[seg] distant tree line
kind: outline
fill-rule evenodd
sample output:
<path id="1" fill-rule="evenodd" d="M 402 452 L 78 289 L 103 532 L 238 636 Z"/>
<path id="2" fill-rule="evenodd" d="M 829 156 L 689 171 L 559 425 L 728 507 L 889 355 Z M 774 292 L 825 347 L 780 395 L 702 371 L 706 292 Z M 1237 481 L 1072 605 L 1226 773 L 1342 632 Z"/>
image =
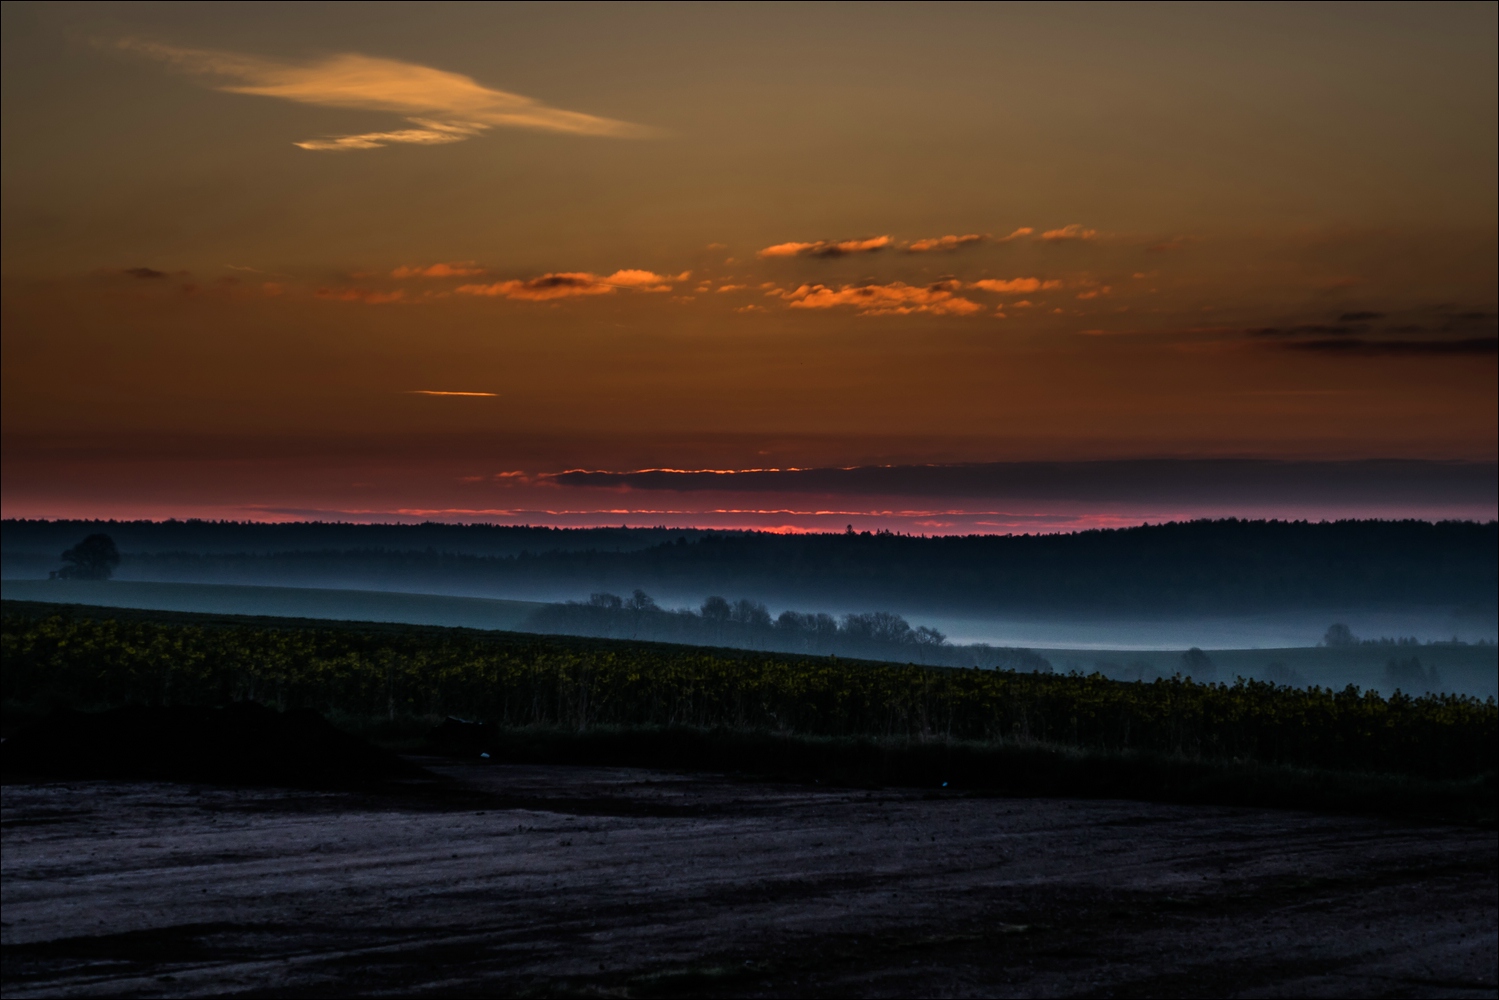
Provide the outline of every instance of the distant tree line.
<path id="1" fill-rule="evenodd" d="M 496 556 L 575 550 L 606 552 L 638 550 L 682 538 L 694 540 L 709 532 L 698 529 L 604 527 L 580 528 L 427 522 L 414 524 L 378 524 L 331 522 L 262 522 L 194 519 L 147 520 L 5 519 L 0 524 L 5 549 L 51 553 L 90 533 L 107 533 L 127 552 L 260 555 L 278 552 L 404 551 Z"/>
<path id="2" fill-rule="evenodd" d="M 1387 662 L 1384 672 L 1385 690 L 1422 693 L 1428 690 L 1441 689 L 1442 678 L 1435 666 L 1424 669 L 1418 657 L 1392 658 Z"/>
<path id="3" fill-rule="evenodd" d="M 1336 622 L 1327 630 L 1320 645 L 1329 648 L 1351 648 L 1377 646 L 1413 647 L 1423 645 L 1421 641 L 1415 637 L 1402 637 L 1396 638 L 1384 637 L 1377 639 L 1362 639 L 1354 634 L 1346 624 Z M 1424 645 L 1453 646 L 1466 646 L 1470 644 L 1454 636 L 1451 640 L 1428 640 Z M 1486 645 L 1486 640 L 1479 639 L 1474 644 L 1480 646 Z"/>
<path id="4" fill-rule="evenodd" d="M 827 613 L 805 613 L 788 610 L 773 618 L 765 604 L 745 598 L 731 602 L 720 596 L 709 596 L 698 609 L 665 610 L 639 588 L 627 599 L 611 593 L 594 593 L 588 601 L 550 605 L 530 615 L 523 627 L 526 631 L 654 641 L 909 662 L 931 665 L 978 667 L 1051 672 L 1051 663 L 1030 650 L 981 644 L 953 645 L 939 630 L 925 626 L 912 627 L 901 615 L 885 612 L 847 614 L 838 619 Z"/>
<path id="5" fill-rule="evenodd" d="M 1329 524 L 1228 519 L 1049 535 L 920 537 L 869 532 L 802 535 L 638 529 L 593 529 L 594 536 L 552 529 L 435 525 L 247 526 L 189 522 L 110 528 L 123 553 L 119 575 L 130 579 L 366 588 L 496 596 L 643 590 L 676 594 L 745 593 L 781 601 L 896 607 L 909 611 L 1143 610 L 1161 614 L 1319 607 L 1449 606 L 1487 612 L 1499 604 L 1499 523 L 1348 520 Z M 6 560 L 40 530 L 37 522 L 6 521 L 3 527 Z M 67 522 L 69 533 L 49 554 L 99 526 L 99 522 Z M 270 550 L 271 529 L 296 549 Z"/>

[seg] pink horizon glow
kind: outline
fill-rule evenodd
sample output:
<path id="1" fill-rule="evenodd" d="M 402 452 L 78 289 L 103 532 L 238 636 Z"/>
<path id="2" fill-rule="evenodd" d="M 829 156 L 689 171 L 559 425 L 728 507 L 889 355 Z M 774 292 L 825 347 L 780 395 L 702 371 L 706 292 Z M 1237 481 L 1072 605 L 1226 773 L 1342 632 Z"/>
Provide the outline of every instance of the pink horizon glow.
<path id="1" fill-rule="evenodd" d="M 580 528 L 621 526 L 753 531 L 779 534 L 838 533 L 851 523 L 856 531 L 884 531 L 927 536 L 985 534 L 1058 533 L 1217 518 L 1329 521 L 1346 519 L 1495 520 L 1499 511 L 1482 505 L 1344 504 L 1249 505 L 1081 504 L 1075 502 L 1009 509 L 812 509 L 744 507 L 660 507 L 514 508 L 289 506 L 271 505 L 75 502 L 5 503 L 4 518 L 54 520 L 220 520 L 261 522 L 330 521 L 353 523 L 478 523 Z"/>

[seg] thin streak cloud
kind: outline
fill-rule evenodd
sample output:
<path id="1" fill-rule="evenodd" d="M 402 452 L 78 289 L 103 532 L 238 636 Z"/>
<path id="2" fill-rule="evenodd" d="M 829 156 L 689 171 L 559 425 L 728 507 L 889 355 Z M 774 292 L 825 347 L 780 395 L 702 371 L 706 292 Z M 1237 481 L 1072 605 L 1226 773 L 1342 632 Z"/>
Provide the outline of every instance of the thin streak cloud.
<path id="1" fill-rule="evenodd" d="M 371 149 L 393 144 L 433 145 L 460 142 L 495 127 L 523 128 L 577 135 L 640 138 L 654 133 L 640 125 L 552 107 L 530 97 L 485 87 L 467 76 L 422 65 L 352 53 L 339 54 L 308 63 L 294 63 L 223 51 L 183 48 L 152 42 L 127 39 L 116 43 L 120 48 L 154 58 L 184 72 L 218 79 L 216 88 L 225 92 L 258 95 L 318 106 L 392 112 L 402 116 L 414 127 L 391 130 L 314 138 L 293 143 L 300 148 L 318 151 Z"/>
<path id="2" fill-rule="evenodd" d="M 757 255 L 761 258 L 796 257 L 837 257 L 860 253 L 878 252 L 890 247 L 893 241 L 887 234 L 877 237 L 836 241 L 790 242 L 774 245 L 758 251 Z"/>
<path id="3" fill-rule="evenodd" d="M 1002 294 L 1023 294 L 1060 288 L 1063 282 L 1054 279 L 1046 280 L 1033 277 L 1022 277 L 1011 279 L 983 279 L 970 283 L 968 287 Z"/>
<path id="4" fill-rule="evenodd" d="M 455 291 L 460 294 L 528 301 L 547 301 L 561 298 L 610 294 L 621 289 L 645 292 L 670 292 L 674 281 L 685 281 L 691 276 L 689 271 L 676 276 L 662 275 L 639 269 L 623 269 L 605 277 L 587 272 L 570 272 L 550 273 L 531 279 L 517 279 L 484 284 L 468 284 L 459 286 Z"/>
<path id="5" fill-rule="evenodd" d="M 1382 356 L 1458 356 L 1464 355 L 1483 356 L 1499 354 L 1499 340 L 1492 337 L 1476 337 L 1472 338 L 1430 340 L 1386 340 L 1359 338 L 1347 339 L 1325 339 L 1290 342 L 1278 345 L 1289 350 L 1318 352 L 1341 355 Z"/>
<path id="6" fill-rule="evenodd" d="M 905 248 L 908 253 L 923 253 L 937 251 L 951 251 L 985 241 L 987 236 L 979 234 L 968 234 L 964 235 L 948 235 L 939 237 L 920 239 L 911 243 Z"/>
<path id="7" fill-rule="evenodd" d="M 791 308 L 820 309 L 851 306 L 862 316 L 905 315 L 916 313 L 928 313 L 940 315 L 969 315 L 983 310 L 982 306 L 955 294 L 962 287 L 958 281 L 944 281 L 925 286 L 912 286 L 899 281 L 887 284 L 845 285 L 837 289 L 822 285 L 803 285 L 781 296 L 788 301 Z"/>
<path id="8" fill-rule="evenodd" d="M 446 397 L 496 397 L 500 394 L 492 392 L 472 391 L 432 390 L 407 390 L 406 394 Z"/>
<path id="9" fill-rule="evenodd" d="M 400 266 L 391 271 L 391 278 L 402 279 L 421 277 L 432 278 L 464 277 L 482 274 L 484 269 L 469 263 L 438 263 L 427 266 Z"/>
<path id="10" fill-rule="evenodd" d="M 1098 234 L 1097 230 L 1086 228 L 1078 224 L 1070 224 L 1057 229 L 1049 230 L 1042 233 L 1039 239 L 1045 242 L 1053 242 L 1088 241 L 1096 238 Z"/>

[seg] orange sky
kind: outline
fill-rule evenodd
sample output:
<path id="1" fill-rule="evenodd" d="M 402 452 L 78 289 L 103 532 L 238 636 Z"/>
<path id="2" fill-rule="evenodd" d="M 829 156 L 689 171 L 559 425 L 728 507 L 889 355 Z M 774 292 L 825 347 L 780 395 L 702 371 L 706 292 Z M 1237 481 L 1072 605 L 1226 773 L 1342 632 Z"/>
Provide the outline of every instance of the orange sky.
<path id="1" fill-rule="evenodd" d="M 508 472 L 1222 456 L 1495 460 L 1496 452 L 1496 30 L 1494 5 L 1186 6 L 841 6 L 5 5 L 3 16 L 3 496 L 6 515 L 408 510 Z"/>

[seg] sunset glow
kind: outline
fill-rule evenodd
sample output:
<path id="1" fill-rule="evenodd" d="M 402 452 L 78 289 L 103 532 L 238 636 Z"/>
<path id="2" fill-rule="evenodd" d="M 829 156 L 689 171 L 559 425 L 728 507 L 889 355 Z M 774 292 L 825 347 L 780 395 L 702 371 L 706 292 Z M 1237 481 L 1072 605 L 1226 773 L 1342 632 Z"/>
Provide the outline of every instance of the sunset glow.
<path id="1" fill-rule="evenodd" d="M 3 405 L 6 516 L 414 518 L 842 530 L 848 523 L 925 533 L 1043 530 L 1198 516 L 1495 516 L 1492 496 L 1292 489 L 1253 496 L 1128 495 L 1079 486 L 1072 496 L 1013 498 L 997 486 L 964 497 L 907 484 L 876 502 L 838 486 L 748 492 L 746 471 L 954 467 L 1000 463 L 1231 459 L 1494 463 L 1498 449 L 1494 8 L 1285 6 L 1111 7 L 980 6 L 800 8 L 791 34 L 776 7 L 392 7 L 375 19 L 323 7 L 152 7 L 6 6 Z M 566 478 L 575 469 L 733 471 L 711 497 Z"/>

